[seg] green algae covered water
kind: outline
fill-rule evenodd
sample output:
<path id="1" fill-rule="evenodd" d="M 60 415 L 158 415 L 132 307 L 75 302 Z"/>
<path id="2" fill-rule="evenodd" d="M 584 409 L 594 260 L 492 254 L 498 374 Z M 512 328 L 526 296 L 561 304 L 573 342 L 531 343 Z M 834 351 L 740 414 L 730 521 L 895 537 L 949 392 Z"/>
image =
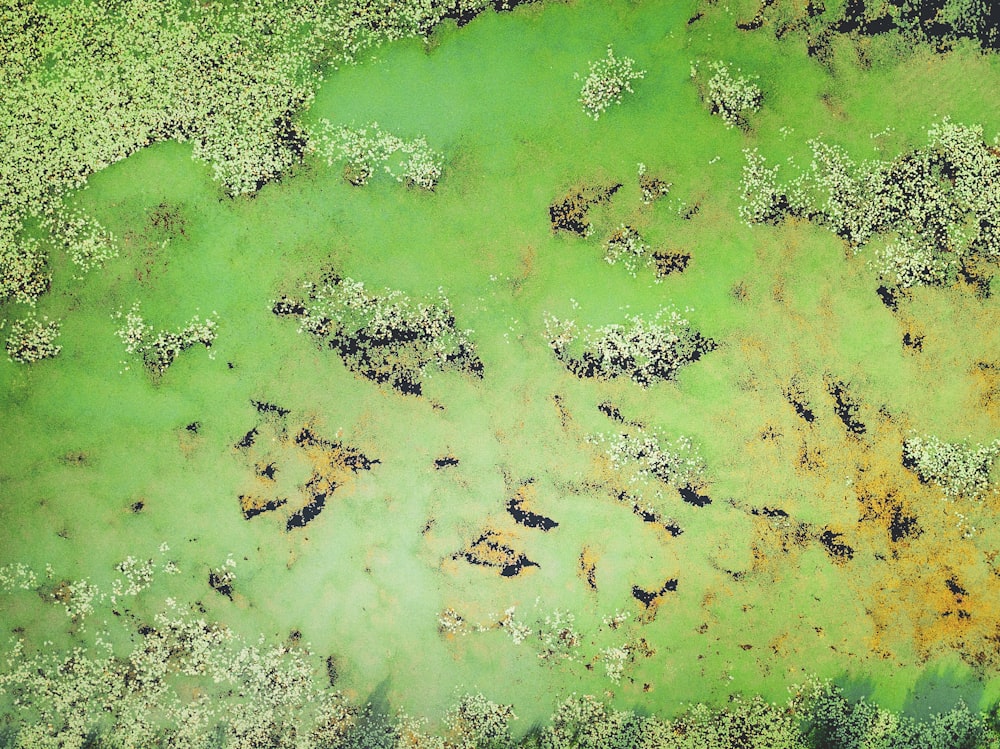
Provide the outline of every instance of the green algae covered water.
<path id="1" fill-rule="evenodd" d="M 598 695 L 617 707 L 670 716 L 692 701 L 720 702 L 736 691 L 784 700 L 788 687 L 818 674 L 895 710 L 948 709 L 961 697 L 976 709 L 996 700 L 997 494 L 954 502 L 901 466 L 900 445 L 912 432 L 985 443 L 998 436 L 996 297 L 959 286 L 918 288 L 894 311 L 879 300 L 871 247 L 854 254 L 830 230 L 802 219 L 748 227 L 739 215 L 744 149 L 808 165 L 810 138 L 836 143 L 857 159 L 888 159 L 926 144 L 928 128 L 946 117 L 997 133 L 995 56 L 962 46 L 947 54 L 890 51 L 875 38 L 867 65 L 839 47 L 825 68 L 792 43 L 736 30 L 736 13 L 711 4 L 578 1 L 482 15 L 460 29 L 449 21 L 424 41 L 397 41 L 356 66 L 330 72 L 300 121 L 361 127 L 373 122 L 404 139 L 421 136 L 443 156 L 443 173 L 433 192 L 411 189 L 378 172 L 364 187 L 348 184 L 340 167 L 312 156 L 252 197 L 226 198 L 187 144 L 159 143 L 101 171 L 67 199 L 115 235 L 120 256 L 79 280 L 64 254 L 51 253 L 52 290 L 38 302 L 39 313 L 64 320 L 59 358 L 28 365 L 0 361 L 2 564 L 52 565 L 51 587 L 64 579 L 111 586 L 116 565 L 127 557 L 170 559 L 179 571 L 127 606 L 141 620 L 170 595 L 250 639 L 295 640 L 336 665 L 336 686 L 358 701 L 380 694 L 394 707 L 437 720 L 459 695 L 475 691 L 514 708 L 525 731 L 570 692 Z M 482 362 L 482 376 L 428 369 L 418 397 L 366 379 L 272 307 L 330 269 L 378 294 L 390 288 L 428 304 L 443 294 Z M 577 378 L 554 355 L 545 334 L 547 315 L 597 329 L 674 308 L 716 345 L 674 378 L 643 387 L 629 379 Z M 706 467 L 694 499 L 665 489 L 657 520 L 642 516 L 627 472 L 614 470 L 605 447 L 616 435 L 654 433 L 696 443 Z M 218 320 L 214 344 L 183 351 L 161 376 L 151 376 L 115 333 L 136 302 L 150 326 L 176 331 L 196 316 Z M 755 76 L 765 96 L 748 129 L 729 128 L 700 101 L 691 63 L 724 60 Z M 302 430 L 375 460 L 367 470 L 339 472 L 320 512 L 301 528 L 286 525 L 305 500 L 319 460 L 295 441 Z M 620 104 L 591 120 L 578 103 L 582 77 L 609 45 L 646 72 Z M 19 593 L 4 602 L 3 632 L 68 649 L 86 636 L 38 597 Z M 605 262 L 605 242 L 622 225 L 636 228 L 653 249 L 688 258 L 669 275 Z M 587 187 L 620 186 L 587 211 L 587 235 L 553 229 L 549 207 Z M 263 487 L 288 504 L 247 518 L 246 501 Z M 670 186 L 667 195 L 644 201 L 638 165 Z M 212 588 L 208 577 L 230 558 L 231 596 Z M 115 616 L 105 601 L 93 618 Z"/>

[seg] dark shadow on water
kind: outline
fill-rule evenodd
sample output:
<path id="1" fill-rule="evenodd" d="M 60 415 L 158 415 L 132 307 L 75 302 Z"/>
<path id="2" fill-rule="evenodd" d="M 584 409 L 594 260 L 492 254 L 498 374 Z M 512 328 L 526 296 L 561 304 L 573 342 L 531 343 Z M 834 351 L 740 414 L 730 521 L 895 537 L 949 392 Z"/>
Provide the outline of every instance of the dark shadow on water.
<path id="1" fill-rule="evenodd" d="M 902 709 L 903 714 L 916 719 L 922 719 L 935 714 L 949 711 L 962 701 L 973 712 L 978 710 L 985 691 L 983 682 L 979 679 L 966 667 L 953 663 L 944 663 L 926 668 L 911 691 Z"/>
<path id="2" fill-rule="evenodd" d="M 863 699 L 871 702 L 876 691 L 876 685 L 871 679 L 861 676 L 848 675 L 844 674 L 831 680 L 842 692 L 845 698 L 852 703 Z"/>
<path id="3" fill-rule="evenodd" d="M 343 746 L 352 749 L 391 749 L 395 748 L 394 715 L 388 697 L 390 682 L 388 678 L 381 681 L 373 690 L 365 703 L 365 707 L 358 716 L 356 723 Z"/>

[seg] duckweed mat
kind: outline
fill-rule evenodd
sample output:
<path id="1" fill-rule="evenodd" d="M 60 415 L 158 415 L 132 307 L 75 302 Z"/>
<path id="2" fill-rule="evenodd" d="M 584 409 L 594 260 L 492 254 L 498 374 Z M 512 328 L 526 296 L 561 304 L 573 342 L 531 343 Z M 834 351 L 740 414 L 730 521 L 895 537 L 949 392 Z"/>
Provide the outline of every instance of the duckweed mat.
<path id="1" fill-rule="evenodd" d="M 580 0 L 501 7 L 442 6 L 426 17 L 385 15 L 383 27 L 322 6 L 312 20 L 264 5 L 258 26 L 250 9 L 168 3 L 165 17 L 146 21 L 164 40 L 200 13 L 217 13 L 219 40 L 244 29 L 243 64 L 297 50 L 218 84 L 222 91 L 280 90 L 193 114 L 125 82 L 123 111 L 141 112 L 147 98 L 175 119 L 115 147 L 120 110 L 91 111 L 52 81 L 87 81 L 86 69 L 38 30 L 70 29 L 83 47 L 120 22 L 103 2 L 21 3 L 0 11 L 6 38 L 36 40 L 4 67 L 9 85 L 55 86 L 52 128 L 16 145 L 26 173 L 52 174 L 52 188 L 12 206 L 0 233 L 9 360 L 0 361 L 3 629 L 12 663 L 108 642 L 121 653 L 167 629 L 166 610 L 217 624 L 213 637 L 280 644 L 307 657 L 301 668 L 354 704 L 374 703 L 439 722 L 462 695 L 479 694 L 517 714 L 516 734 L 543 722 L 569 694 L 590 695 L 614 709 L 671 718 L 693 703 L 721 705 L 735 692 L 783 703 L 792 687 L 830 678 L 846 694 L 919 719 L 963 703 L 984 711 L 1000 698 L 1000 564 L 994 460 L 1000 435 L 1000 330 L 995 287 L 1000 221 L 999 66 L 990 18 L 936 25 L 896 11 L 774 3 Z M 109 143 L 70 161 L 47 157 L 46 139 L 92 143 L 104 129 Z M 195 685 L 196 665 L 177 693 L 196 702 L 214 688 Z M 189 74 L 210 82 L 230 69 L 221 50 L 217 65 Z M 133 49 L 137 77 L 156 48 Z M 7 728 L 18 691 L 8 680 Z M 28 193 L 4 174 L 8 195 Z M 58 320 L 57 339 L 36 326 Z"/>

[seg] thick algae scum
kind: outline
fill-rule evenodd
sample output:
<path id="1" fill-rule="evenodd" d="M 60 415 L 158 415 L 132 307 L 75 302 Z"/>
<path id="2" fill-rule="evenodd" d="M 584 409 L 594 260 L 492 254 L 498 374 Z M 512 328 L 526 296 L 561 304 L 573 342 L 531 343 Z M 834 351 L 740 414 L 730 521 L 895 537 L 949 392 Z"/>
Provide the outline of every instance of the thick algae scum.
<path id="1" fill-rule="evenodd" d="M 995 158 L 997 58 L 964 41 L 945 53 L 875 37 L 835 37 L 819 62 L 801 39 L 737 28 L 755 9 L 684 3 L 578 2 L 530 5 L 438 26 L 428 38 L 395 41 L 354 65 L 331 71 L 294 122 L 315 140 L 300 161 L 250 196 L 227 197 L 187 143 L 157 142 L 100 171 L 63 200 L 107 229 L 119 254 L 83 276 L 56 243 L 50 253 L 51 289 L 37 300 L 38 314 L 62 321 L 59 356 L 32 364 L 2 361 L 2 550 L 8 579 L 21 562 L 37 572 L 36 583 L 10 587 L 0 623 L 30 651 L 69 649 L 122 619 L 150 623 L 166 597 L 245 637 L 309 648 L 318 679 L 330 678 L 352 700 L 378 699 L 434 721 L 468 691 L 513 706 L 525 731 L 568 693 L 594 694 L 616 706 L 669 717 L 691 701 L 719 702 L 736 691 L 784 700 L 787 688 L 818 674 L 896 710 L 948 709 L 961 697 L 975 709 L 995 701 L 1000 567 L 991 445 L 1000 432 L 997 306 L 987 249 L 955 271 L 912 271 L 922 282 L 892 284 L 877 254 L 906 232 L 893 224 L 852 243 L 825 208 L 753 216 L 743 195 L 748 150 L 780 168 L 779 184 L 810 170 L 812 139 L 839 147 L 857 163 L 892 160 L 933 147 L 933 128 L 982 125 L 983 158 Z M 595 120 L 578 101 L 590 65 L 609 48 L 644 74 Z M 763 95 L 732 127 L 710 108 L 707 80 L 718 60 L 752 79 Z M 336 128 L 392 135 L 369 175 L 336 147 Z M 169 357 L 124 339 L 130 313 L 152 332 L 190 332 Z M 153 589 L 136 597 L 111 593 L 128 557 L 155 562 Z M 405 160 L 425 146 L 441 162 L 432 191 L 401 176 Z M 978 476 L 951 493 L 957 462 L 980 446 Z M 930 437 L 958 448 L 942 468 L 917 453 Z M 13 300 L 3 308 L 9 326 L 27 310 Z M 29 222 L 23 231 L 48 243 L 43 226 Z M 83 580 L 98 588 L 87 616 Z M 951 220 L 972 232 L 972 208 Z"/>

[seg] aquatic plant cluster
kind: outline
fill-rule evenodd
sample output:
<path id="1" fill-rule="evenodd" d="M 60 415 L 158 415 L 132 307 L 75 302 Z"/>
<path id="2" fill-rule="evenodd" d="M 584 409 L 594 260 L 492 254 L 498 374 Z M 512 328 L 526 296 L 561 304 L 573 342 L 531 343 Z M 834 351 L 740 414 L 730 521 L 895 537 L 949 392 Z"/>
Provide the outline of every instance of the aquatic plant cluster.
<path id="1" fill-rule="evenodd" d="M 64 205 L 62 199 L 96 172 L 153 143 L 169 140 L 193 143 L 193 157 L 211 165 L 213 175 L 229 196 L 250 195 L 300 162 L 309 148 L 309 134 L 294 120 L 297 113 L 308 107 L 326 69 L 353 62 L 366 50 L 397 39 L 424 35 L 447 17 L 469 18 L 489 8 L 508 9 L 511 3 L 477 0 L 448 2 L 369 0 L 261 0 L 233 3 L 189 3 L 182 0 L 138 0 L 124 4 L 107 1 L 74 0 L 56 5 L 17 0 L 0 6 L 0 30 L 4 61 L 0 69 L 0 206 L 0 305 L 9 300 L 30 305 L 49 288 L 45 244 L 24 233 L 26 219 L 34 216 L 83 272 L 100 266 L 116 253 L 112 237 L 94 221 Z M 438 158 L 418 140 L 402 143 L 408 157 L 396 177 L 410 184 L 430 190 L 441 172 Z"/>
<path id="2" fill-rule="evenodd" d="M 872 261 L 885 285 L 900 292 L 919 285 L 947 285 L 955 282 L 960 274 L 973 278 L 982 275 L 981 265 L 1000 262 L 1000 158 L 995 145 L 986 144 L 982 127 L 957 124 L 945 119 L 928 130 L 928 145 L 887 161 L 874 160 L 857 163 L 840 147 L 814 140 L 809 142 L 814 156 L 809 168 L 783 184 L 778 181 L 778 165 L 770 166 L 756 150 L 746 150 L 741 215 L 749 223 L 778 223 L 787 216 L 799 216 L 827 227 L 856 250 L 880 235 L 886 239 Z"/>
<path id="3" fill-rule="evenodd" d="M 217 322 L 212 315 L 203 321 L 198 315 L 193 316 L 185 326 L 176 332 L 161 330 L 157 333 L 151 325 L 146 323 L 140 312 L 140 305 L 137 301 L 128 311 L 120 310 L 113 315 L 114 319 L 121 321 L 121 326 L 116 331 L 116 335 L 124 342 L 127 353 L 139 355 L 147 372 L 155 377 L 161 376 L 169 367 L 181 352 L 199 344 L 210 350 L 216 336 Z M 126 363 L 125 370 L 130 367 Z"/>
<path id="4" fill-rule="evenodd" d="M 903 464 L 916 472 L 921 481 L 937 483 L 947 498 L 982 499 L 990 489 L 992 467 L 1000 451 L 1000 439 L 984 444 L 971 444 L 967 442 L 946 442 L 933 435 L 908 437 L 902 445 Z"/>
<path id="5" fill-rule="evenodd" d="M 636 316 L 629 317 L 628 326 L 614 325 L 579 330 L 575 322 L 547 315 L 545 319 L 545 335 L 554 354 L 568 369 L 580 378 L 613 379 L 626 376 L 644 388 L 663 380 L 674 380 L 681 367 L 696 361 L 716 347 L 715 342 L 693 329 L 689 321 L 674 308 L 664 308 L 649 320 Z"/>
<path id="6" fill-rule="evenodd" d="M 630 226 L 621 224 L 611 235 L 605 244 L 605 261 L 611 265 L 621 263 L 634 278 L 640 266 L 655 265 L 651 252 L 651 247 L 644 240 L 637 230 Z"/>
<path id="7" fill-rule="evenodd" d="M 790 0 L 750 0 L 742 5 L 753 15 L 736 23 L 741 30 L 771 29 L 777 39 L 798 34 L 805 40 L 808 54 L 824 64 L 830 62 L 834 40 L 839 37 L 846 37 L 857 44 L 862 36 L 887 36 L 891 34 L 912 44 L 927 43 L 944 52 L 965 40 L 974 40 L 984 51 L 1000 49 L 1000 20 L 991 10 L 990 4 L 976 0 L 939 0 L 929 3 L 918 0 L 893 0 L 889 3 L 878 0 L 854 0 L 848 3 L 801 3 Z"/>
<path id="8" fill-rule="evenodd" d="M 608 46 L 605 57 L 589 63 L 589 72 L 584 80 L 579 101 L 587 115 L 596 120 L 613 104 L 620 104 L 625 93 L 633 93 L 632 81 L 644 78 L 646 70 L 636 70 L 635 62 L 632 58 L 615 56 L 612 46 Z"/>
<path id="9" fill-rule="evenodd" d="M 44 223 L 50 231 L 55 243 L 62 247 L 82 274 L 101 267 L 109 260 L 118 256 L 115 237 L 98 222 L 77 209 L 63 207 L 48 217 Z"/>
<path id="10" fill-rule="evenodd" d="M 62 347 L 54 343 L 60 334 L 61 326 L 59 320 L 51 320 L 47 317 L 38 318 L 34 313 L 30 313 L 26 317 L 16 320 L 12 324 L 5 346 L 8 357 L 12 362 L 29 363 L 58 355 Z"/>
<path id="11" fill-rule="evenodd" d="M 705 65 L 709 72 L 702 72 L 697 62 L 692 64 L 691 77 L 698 83 L 702 98 L 712 114 L 719 116 L 729 128 L 738 127 L 744 129 L 749 128 L 748 115 L 759 110 L 763 99 L 763 93 L 751 77 L 740 75 L 738 68 L 735 75 L 731 70 L 731 65 L 722 61 L 714 61 Z"/>
<path id="12" fill-rule="evenodd" d="M 343 162 L 345 179 L 357 186 L 367 184 L 378 166 L 400 183 L 430 191 L 434 189 L 442 173 L 442 156 L 430 148 L 423 137 L 405 140 L 382 130 L 376 122 L 361 128 L 335 126 L 325 119 L 320 121 L 319 126 L 309 131 L 310 139 L 309 149 L 322 157 L 332 166 L 334 162 Z"/>
<path id="13" fill-rule="evenodd" d="M 481 378 L 483 367 L 467 330 L 459 330 L 447 299 L 442 290 L 436 303 L 416 302 L 398 290 L 388 290 L 381 294 L 369 293 L 363 282 L 329 273 L 317 282 L 307 281 L 302 286 L 307 293 L 305 300 L 285 296 L 271 304 L 274 315 L 300 317 L 299 331 L 315 336 L 321 345 L 338 353 L 348 368 L 377 383 L 386 383 L 401 393 L 418 395 L 422 394 L 422 381 L 431 365 L 441 371 L 458 370 Z"/>

